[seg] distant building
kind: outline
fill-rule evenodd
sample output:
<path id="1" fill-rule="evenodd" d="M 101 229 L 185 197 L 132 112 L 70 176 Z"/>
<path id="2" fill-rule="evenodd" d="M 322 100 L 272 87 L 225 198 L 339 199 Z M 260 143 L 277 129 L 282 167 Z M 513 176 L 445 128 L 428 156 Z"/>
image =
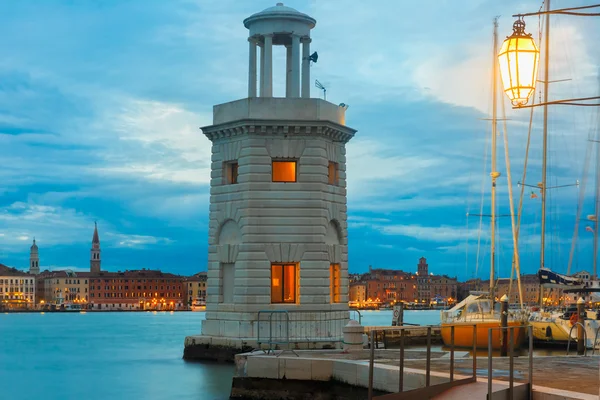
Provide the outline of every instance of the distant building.
<path id="1" fill-rule="evenodd" d="M 30 254 L 29 273 L 35 275 L 39 274 L 40 272 L 38 247 L 34 237 L 32 246 L 30 248 Z"/>
<path id="2" fill-rule="evenodd" d="M 189 306 L 200 305 L 205 305 L 206 299 L 206 294 L 207 272 L 200 272 L 185 279 L 184 283 L 186 290 L 186 294 L 185 305 Z"/>
<path id="3" fill-rule="evenodd" d="M 75 272 L 71 270 L 63 270 L 61 271 L 46 271 L 38 276 L 38 284 L 43 290 L 43 300 L 45 304 L 60 306 L 64 304 L 80 304 L 85 307 L 89 300 L 89 292 L 88 294 L 90 272 Z"/>
<path id="4" fill-rule="evenodd" d="M 99 237 L 98 232 L 97 225 L 95 222 L 95 227 L 93 235 L 92 243 L 92 247 L 90 253 L 90 273 L 99 273 L 101 270 L 101 253 Z"/>
<path id="5" fill-rule="evenodd" d="M 414 301 L 416 290 L 415 279 L 414 275 L 400 270 L 392 269 L 374 269 L 369 265 L 369 272 L 358 276 L 356 274 L 352 277 L 349 290 L 349 302 L 356 302 L 393 303 L 401 301 L 408 302 Z"/>
<path id="6" fill-rule="evenodd" d="M 362 281 L 355 281 L 350 283 L 349 292 L 349 302 L 355 302 L 362 303 L 367 300 L 366 293 L 367 283 Z"/>
<path id="7" fill-rule="evenodd" d="M 457 301 L 461 301 L 467 297 L 471 292 L 477 292 L 485 290 L 483 284 L 482 280 L 479 278 L 474 278 L 466 281 L 457 283 Z"/>
<path id="8" fill-rule="evenodd" d="M 435 299 L 441 299 L 445 302 L 452 303 L 456 301 L 458 289 L 458 282 L 456 278 L 452 278 L 445 275 L 437 275 L 429 274 L 427 261 L 425 257 L 421 257 L 417 266 L 417 302 L 428 304 Z"/>
<path id="9" fill-rule="evenodd" d="M 149 270 L 144 269 L 120 272 L 101 272 L 90 276 L 90 307 L 94 309 L 123 310 L 132 310 L 136 309 L 149 310 L 180 310 L 184 308 L 184 296 L 183 277 L 168 273 L 164 273 L 158 270 Z"/>
<path id="10" fill-rule="evenodd" d="M 35 277 L 25 272 L 0 264 L 0 309 L 21 309 L 32 308 L 35 303 Z"/>

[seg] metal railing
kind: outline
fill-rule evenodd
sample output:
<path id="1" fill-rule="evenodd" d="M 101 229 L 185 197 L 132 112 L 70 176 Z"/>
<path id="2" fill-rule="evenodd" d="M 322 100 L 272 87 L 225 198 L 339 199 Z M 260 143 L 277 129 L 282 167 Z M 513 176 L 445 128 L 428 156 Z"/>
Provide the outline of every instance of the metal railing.
<path id="1" fill-rule="evenodd" d="M 375 348 L 376 346 L 375 339 L 378 331 L 401 330 L 399 357 L 399 377 L 398 392 L 394 398 L 398 400 L 405 398 L 412 398 L 432 396 L 458 385 L 475 382 L 477 378 L 477 361 L 475 356 L 477 347 L 477 328 L 476 324 L 460 324 L 461 327 L 472 327 L 473 342 L 472 343 L 473 354 L 472 377 L 454 380 L 455 342 L 455 325 L 441 327 L 444 329 L 451 329 L 450 346 L 450 381 L 431 386 L 431 340 L 432 326 L 406 327 L 396 327 L 370 331 L 370 349 L 369 370 L 368 393 L 368 400 L 377 400 L 378 397 L 373 397 L 374 365 Z M 419 388 L 404 392 L 404 367 L 405 345 L 405 332 L 409 330 L 415 330 L 418 329 L 427 329 L 426 344 L 427 342 L 425 377 L 425 388 Z"/>
<path id="2" fill-rule="evenodd" d="M 593 356 L 595 353 L 595 352 L 598 342 L 598 336 L 600 332 L 600 328 L 599 326 L 596 330 L 594 341 L 593 343 L 592 354 Z"/>
<path id="3" fill-rule="evenodd" d="M 585 329 L 585 326 L 580 322 L 576 322 L 571 328 L 569 332 L 568 342 L 567 345 L 567 351 L 566 355 L 569 355 L 571 339 L 572 339 L 572 330 L 576 327 L 581 325 L 582 329 L 584 337 L 584 356 L 587 355 L 587 333 Z M 596 338 L 598 334 L 598 332 L 597 331 L 596 334 Z"/>
<path id="4" fill-rule="evenodd" d="M 257 344 L 260 350 L 262 344 L 265 343 L 269 345 L 268 349 L 263 351 L 268 354 L 275 350 L 273 346 L 277 347 L 279 345 L 286 345 L 287 349 L 283 350 L 278 356 L 287 350 L 292 352 L 298 356 L 290 347 L 289 322 L 289 312 L 284 310 L 278 311 L 267 310 L 269 311 L 258 311 L 258 321 Z M 274 336 L 273 327 L 273 315 L 284 315 L 283 324 L 285 332 L 285 337 L 280 334 Z M 269 334 L 268 339 L 264 343 L 261 339 L 261 314 L 267 314 L 269 317 L 268 321 L 269 325 Z M 282 325 L 280 318 L 275 327 L 277 331 L 281 331 Z"/>
<path id="5" fill-rule="evenodd" d="M 515 329 L 520 329 L 527 328 L 529 340 L 528 347 L 529 350 L 528 355 L 529 364 L 528 365 L 528 385 L 527 389 L 528 393 L 528 398 L 532 400 L 533 390 L 533 327 L 530 325 L 521 325 L 519 326 L 497 327 L 489 328 L 488 333 L 488 399 L 492 399 L 493 387 L 493 338 L 492 334 L 494 330 L 499 330 L 502 337 L 505 330 L 509 332 L 509 341 L 508 345 L 509 361 L 509 378 L 508 399 L 511 400 L 514 398 L 514 365 Z"/>
<path id="6" fill-rule="evenodd" d="M 358 321 L 361 326 L 362 324 L 362 315 L 360 311 L 358 310 L 350 310 L 350 319 L 355 319 L 353 318 L 352 317 L 352 313 L 356 313 L 358 316 Z"/>
<path id="7" fill-rule="evenodd" d="M 305 343 L 307 347 L 320 343 L 325 346 L 330 343 L 332 348 L 343 341 L 343 328 L 348 322 L 348 314 L 343 317 L 335 316 L 340 311 L 313 311 L 271 310 L 262 310 L 258 312 L 256 324 L 257 336 L 257 343 L 259 348 L 264 344 L 269 345 L 269 352 L 275 349 L 279 346 L 291 349 L 292 344 Z"/>

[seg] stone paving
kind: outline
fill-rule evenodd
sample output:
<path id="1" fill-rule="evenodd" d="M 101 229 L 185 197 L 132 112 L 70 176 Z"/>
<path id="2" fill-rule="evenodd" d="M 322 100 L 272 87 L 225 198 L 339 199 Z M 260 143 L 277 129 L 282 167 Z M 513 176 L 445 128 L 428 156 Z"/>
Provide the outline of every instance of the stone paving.
<path id="1" fill-rule="evenodd" d="M 596 356 L 591 357 L 563 356 L 550 356 L 546 357 L 533 357 L 533 384 L 537 385 L 557 389 L 596 395 L 600 392 L 600 357 Z M 493 358 L 493 380 L 508 381 L 509 371 L 509 358 Z M 514 358 L 514 374 L 516 382 L 526 382 L 528 378 L 528 358 L 524 357 Z M 472 359 L 455 358 L 455 373 L 467 375 L 472 374 Z M 444 372 L 449 372 L 449 359 L 431 359 L 431 367 L 433 371 Z M 477 376 L 487 378 L 488 370 L 488 358 L 477 357 Z M 405 368 L 425 369 L 426 360 L 405 360 Z M 383 362 L 390 365 L 399 365 L 398 360 Z"/>
<path id="2" fill-rule="evenodd" d="M 533 367 L 534 385 L 563 390 L 596 395 L 600 393 L 600 356 L 534 356 Z M 370 355 L 370 350 L 367 349 L 348 353 L 331 350 L 296 351 L 301 357 L 333 359 L 360 360 L 368 362 Z M 425 370 L 426 364 L 426 351 L 420 350 L 405 350 L 405 368 L 411 368 Z M 449 369 L 449 352 L 439 351 L 431 351 L 431 365 L 432 371 L 448 373 Z M 468 352 L 455 351 L 455 374 L 470 375 L 472 371 L 472 358 L 468 357 Z M 509 358 L 494 357 L 493 362 L 493 380 L 508 381 L 509 371 Z M 388 350 L 377 349 L 375 353 L 376 363 L 381 364 L 399 366 L 399 353 L 398 349 Z M 514 357 L 514 374 L 516 382 L 526 382 L 528 378 L 528 357 Z M 477 357 L 477 373 L 479 377 L 487 378 L 488 370 L 488 357 Z M 292 354 L 285 350 L 284 354 L 288 357 Z"/>

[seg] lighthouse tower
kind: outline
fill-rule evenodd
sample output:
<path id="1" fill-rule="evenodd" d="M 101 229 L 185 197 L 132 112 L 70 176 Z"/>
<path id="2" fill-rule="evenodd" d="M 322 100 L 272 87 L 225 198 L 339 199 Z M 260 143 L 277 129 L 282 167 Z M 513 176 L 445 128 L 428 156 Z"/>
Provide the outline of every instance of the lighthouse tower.
<path id="1" fill-rule="evenodd" d="M 258 334 L 258 320 L 267 321 L 272 311 L 285 311 L 289 316 L 289 338 L 329 339 L 338 343 L 348 318 L 348 272 L 345 145 L 357 131 L 344 125 L 346 108 L 310 96 L 310 68 L 316 57 L 310 53 L 310 32 L 317 22 L 313 18 L 280 3 L 243 20 L 249 31 L 249 81 L 247 98 L 214 106 L 213 125 L 201 128 L 212 144 L 211 182 L 206 319 L 202 322 L 202 338 L 210 337 L 213 345 L 225 341 L 230 345 L 255 342 Z M 274 46 L 286 46 L 285 97 L 273 97 L 272 67 Z M 268 336 L 268 328 L 261 322 L 261 337 Z"/>

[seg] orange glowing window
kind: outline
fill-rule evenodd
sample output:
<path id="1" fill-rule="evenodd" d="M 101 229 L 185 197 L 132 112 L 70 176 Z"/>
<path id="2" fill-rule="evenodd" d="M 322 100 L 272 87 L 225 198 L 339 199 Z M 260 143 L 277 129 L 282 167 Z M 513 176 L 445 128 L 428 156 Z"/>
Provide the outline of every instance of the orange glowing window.
<path id="1" fill-rule="evenodd" d="M 297 281 L 297 266 L 294 264 L 273 264 L 271 267 L 271 303 L 296 303 Z"/>
<path id="2" fill-rule="evenodd" d="M 341 280 L 340 265 L 338 264 L 330 264 L 330 298 L 332 303 L 340 303 L 340 290 L 341 286 L 340 284 Z"/>
<path id="3" fill-rule="evenodd" d="M 297 178 L 297 161 L 277 161 L 273 160 L 272 163 L 272 182 L 296 182 Z"/>
<path id="4" fill-rule="evenodd" d="M 224 163 L 223 171 L 224 173 L 224 183 L 227 184 L 236 184 L 238 181 L 238 165 L 237 161 L 235 162 L 230 162 Z"/>
<path id="5" fill-rule="evenodd" d="M 330 160 L 328 167 L 328 183 L 331 185 L 338 185 L 339 181 L 338 164 L 339 163 L 331 162 Z"/>

